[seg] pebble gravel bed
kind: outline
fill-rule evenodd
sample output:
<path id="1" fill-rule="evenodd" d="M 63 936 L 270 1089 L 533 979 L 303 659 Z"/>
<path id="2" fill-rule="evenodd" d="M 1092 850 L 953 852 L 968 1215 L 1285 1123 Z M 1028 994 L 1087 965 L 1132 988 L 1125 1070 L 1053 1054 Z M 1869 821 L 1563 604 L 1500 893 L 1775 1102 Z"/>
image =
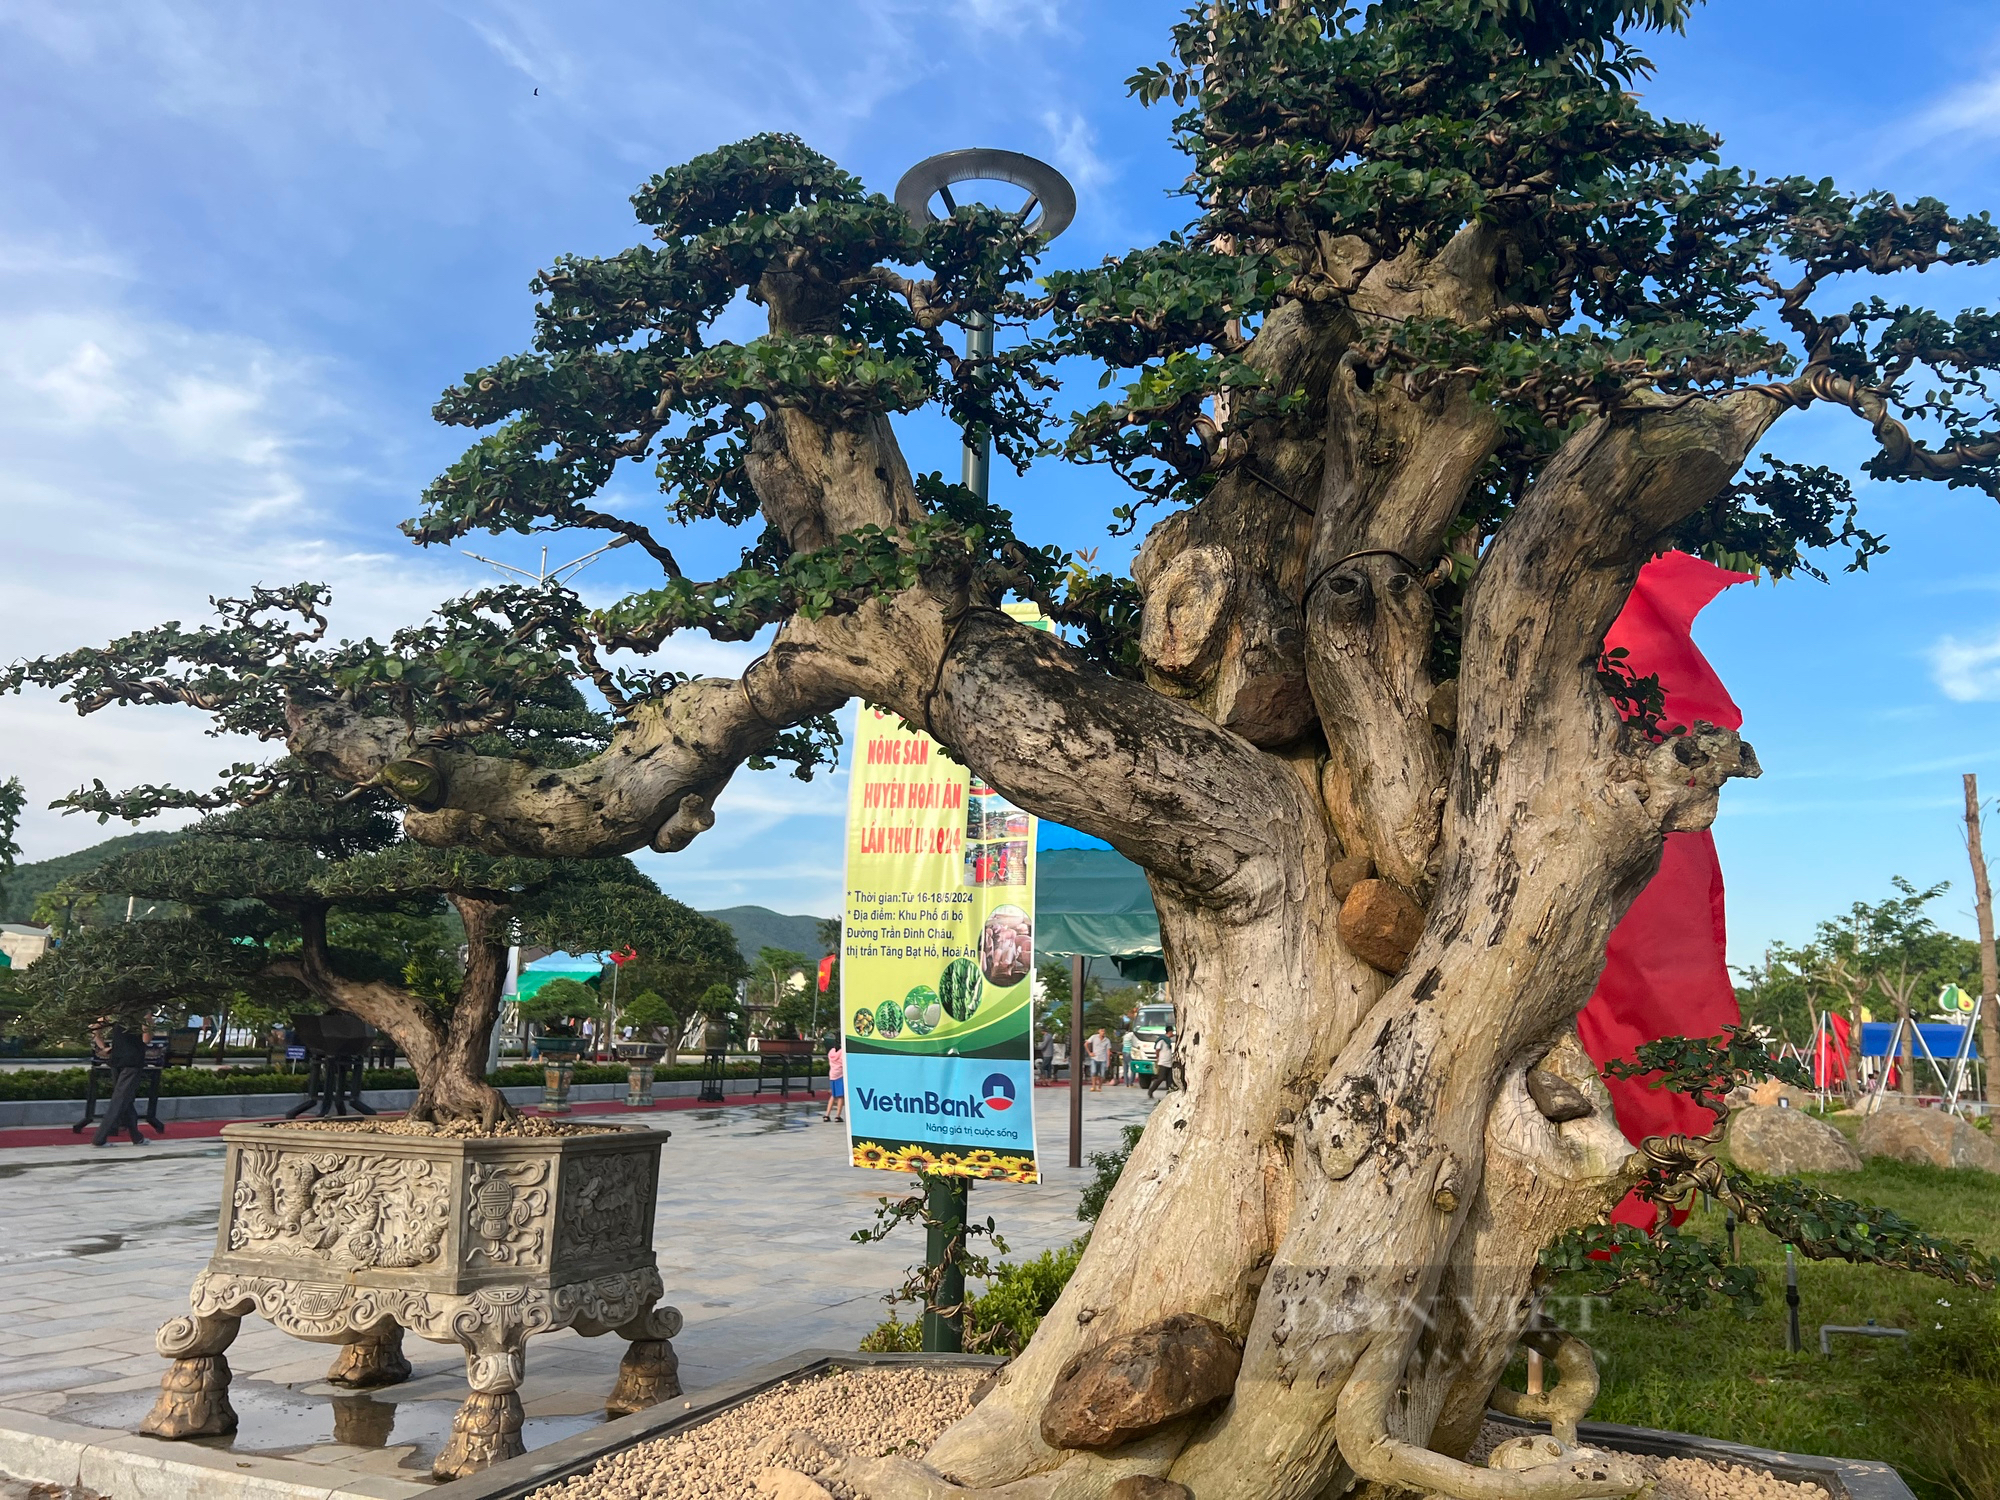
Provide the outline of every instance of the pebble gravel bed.
<path id="1" fill-rule="evenodd" d="M 409 1120 L 405 1117 L 312 1119 L 289 1122 L 283 1128 L 349 1133 L 461 1139 L 575 1136 L 618 1133 L 620 1126 L 554 1120 L 537 1116 L 520 1116 L 500 1122 L 490 1129 L 477 1122 L 464 1120 L 441 1123 Z"/>
<path id="2" fill-rule="evenodd" d="M 603 1458 L 587 1472 L 535 1491 L 530 1500 L 749 1500 L 757 1494 L 755 1477 L 765 1468 L 785 1460 L 772 1441 L 795 1429 L 807 1430 L 830 1447 L 871 1456 L 922 1455 L 946 1428 L 971 1409 L 973 1392 L 991 1372 L 980 1368 L 879 1367 L 839 1371 L 779 1386 L 686 1432 L 642 1443 Z M 853 1500 L 852 1491 L 836 1484 L 827 1486 L 838 1500 Z"/>
<path id="3" fill-rule="evenodd" d="M 786 1435 L 801 1428 L 834 1450 L 877 1456 L 921 1456 L 942 1432 L 971 1408 L 975 1391 L 991 1372 L 975 1368 L 878 1367 L 843 1370 L 779 1386 L 694 1428 L 610 1454 L 583 1473 L 535 1491 L 529 1500 L 758 1500 L 757 1475 L 773 1465 L 795 1466 L 797 1458 L 787 1452 Z M 1828 1500 L 1828 1491 L 1814 1484 L 1786 1481 L 1740 1465 L 1697 1459 L 1628 1455 L 1655 1483 L 1648 1500 Z M 1518 1435 L 1516 1430 L 1488 1423 L 1473 1453 L 1481 1456 L 1497 1442 Z M 836 1500 L 857 1500 L 852 1491 L 835 1482 L 823 1481 Z"/>

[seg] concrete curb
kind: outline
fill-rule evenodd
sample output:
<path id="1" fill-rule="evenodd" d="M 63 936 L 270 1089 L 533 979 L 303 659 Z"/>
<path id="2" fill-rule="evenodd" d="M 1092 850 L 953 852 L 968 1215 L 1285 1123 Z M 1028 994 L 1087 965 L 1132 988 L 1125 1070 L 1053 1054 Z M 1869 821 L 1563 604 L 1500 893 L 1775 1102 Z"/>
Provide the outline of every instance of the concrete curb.
<path id="1" fill-rule="evenodd" d="M 305 1094 L 254 1093 L 162 1097 L 158 1114 L 162 1122 L 278 1118 L 304 1100 Z M 82 1118 L 83 1100 L 0 1100 L 0 1129 L 72 1125 Z M 577 1103 L 622 1101 L 626 1093 L 625 1083 L 573 1084 L 570 1096 Z M 406 1110 L 415 1099 L 415 1090 L 367 1090 L 361 1097 L 371 1106 L 384 1111 Z M 699 1080 L 655 1083 L 656 1100 L 698 1097 L 702 1086 Z M 539 1104 L 543 1090 L 533 1085 L 501 1089 L 509 1103 L 520 1106 Z M 730 1096 L 755 1094 L 757 1082 L 755 1078 L 732 1078 L 725 1081 L 725 1093 Z M 824 1079 L 815 1079 L 815 1099 L 825 1099 Z M 767 1083 L 765 1093 L 777 1099 L 776 1087 Z M 803 1087 L 795 1083 L 792 1096 L 803 1097 Z"/>
<path id="2" fill-rule="evenodd" d="M 231 1451 L 66 1423 L 22 1411 L 0 1411 L 0 1472 L 32 1482 L 82 1487 L 115 1500 L 342 1500 L 408 1500 L 437 1491 L 434 1484 L 382 1475 L 365 1476 L 330 1485 L 335 1476 L 324 1466 Z"/>

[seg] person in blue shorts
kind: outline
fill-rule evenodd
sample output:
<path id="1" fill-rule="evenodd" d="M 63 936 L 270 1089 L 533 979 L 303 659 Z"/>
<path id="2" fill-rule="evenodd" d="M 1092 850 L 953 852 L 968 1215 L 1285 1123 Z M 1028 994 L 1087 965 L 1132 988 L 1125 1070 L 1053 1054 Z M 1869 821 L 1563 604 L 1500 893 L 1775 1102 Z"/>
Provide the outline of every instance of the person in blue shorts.
<path id="1" fill-rule="evenodd" d="M 845 1121 L 845 1051 L 840 1042 L 836 1041 L 829 1049 L 827 1054 L 829 1081 L 829 1094 L 822 1121 L 828 1122 Z"/>

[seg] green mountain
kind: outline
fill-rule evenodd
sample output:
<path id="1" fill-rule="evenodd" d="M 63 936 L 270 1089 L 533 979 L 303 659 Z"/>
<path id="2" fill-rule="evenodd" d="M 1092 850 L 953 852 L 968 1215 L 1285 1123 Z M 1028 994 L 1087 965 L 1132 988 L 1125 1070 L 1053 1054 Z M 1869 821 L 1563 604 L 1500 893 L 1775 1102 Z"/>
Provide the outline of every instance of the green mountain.
<path id="1" fill-rule="evenodd" d="M 88 848 L 46 860 L 20 865 L 0 879 L 0 921 L 28 923 L 38 897 L 66 879 L 81 876 L 112 857 L 169 842 L 180 836 L 173 831 L 142 831 L 103 841 Z"/>
<path id="2" fill-rule="evenodd" d="M 760 948 L 769 947 L 802 953 L 814 959 L 830 950 L 819 938 L 818 925 L 822 919 L 811 916 L 781 914 L 763 906 L 746 905 L 702 913 L 727 925 L 734 931 L 738 947 L 746 962 L 754 962 Z"/>

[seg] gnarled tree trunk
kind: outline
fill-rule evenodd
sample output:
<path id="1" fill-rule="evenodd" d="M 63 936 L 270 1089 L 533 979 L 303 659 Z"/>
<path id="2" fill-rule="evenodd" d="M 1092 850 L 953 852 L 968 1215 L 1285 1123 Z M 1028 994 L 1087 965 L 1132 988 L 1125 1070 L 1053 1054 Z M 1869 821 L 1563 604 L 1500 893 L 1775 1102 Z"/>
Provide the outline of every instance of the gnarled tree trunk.
<path id="1" fill-rule="evenodd" d="M 418 839 L 547 857 L 679 848 L 705 828 L 730 773 L 778 730 L 858 697 L 903 714 L 1022 807 L 1105 838 L 1150 872 L 1189 1085 L 1158 1106 L 1061 1300 L 992 1392 L 919 1463 L 849 1459 L 836 1470 L 866 1495 L 1098 1496 L 1133 1472 L 1171 1478 L 1206 1500 L 1308 1500 L 1361 1480 L 1467 1497 L 1550 1500 L 1630 1492 L 1639 1482 L 1624 1465 L 1591 1458 L 1508 1474 L 1459 1462 L 1529 1313 L 1536 1254 L 1552 1237 L 1604 1214 L 1627 1186 L 1630 1157 L 1572 1027 L 1598 976 L 1609 930 L 1655 870 L 1666 833 L 1708 826 L 1723 780 L 1756 771 L 1735 735 L 1706 728 L 1662 742 L 1623 720 L 1597 678 L 1602 639 L 1662 535 L 1713 498 L 1784 404 L 1763 393 L 1635 401 L 1569 436 L 1486 547 L 1465 602 L 1458 678 L 1432 681 L 1432 591 L 1450 524 L 1499 439 L 1495 420 L 1449 379 L 1423 390 L 1347 361 L 1353 323 L 1293 302 L 1271 314 L 1249 353 L 1279 389 L 1303 389 L 1324 406 L 1323 440 L 1249 428 L 1247 454 L 1202 501 L 1156 526 L 1133 572 L 1145 595 L 1143 684 L 1094 672 L 1063 642 L 1014 623 L 948 571 L 819 619 L 794 618 L 741 680 L 698 679 L 628 713 L 607 753 L 571 770 L 544 770 L 414 741 L 403 725 L 316 703 L 293 708 L 291 749 L 350 781 L 369 780 L 424 747 L 422 788 L 405 825 Z M 1243 1343 L 1233 1398 L 1108 1453 L 1052 1448 L 1040 1421 L 1058 1377 L 1080 1352 L 1180 1313 L 1215 1320 Z M 768 518 L 807 543 L 911 518 L 908 472 L 885 421 L 834 431 L 793 412 L 768 425 L 751 467 Z M 1387 316 L 1481 318 L 1494 304 L 1492 247 L 1476 227 L 1436 253 L 1373 268 L 1350 306 Z"/>
<path id="2" fill-rule="evenodd" d="M 327 908 L 314 906 L 299 913 L 303 939 L 299 955 L 271 965 L 272 974 L 293 980 L 324 1004 L 357 1016 L 390 1036 L 418 1076 L 418 1095 L 409 1113 L 412 1119 L 435 1121 L 478 1121 L 488 1128 L 515 1113 L 502 1094 L 485 1078 L 491 1035 L 500 1011 L 507 970 L 507 911 L 503 904 L 460 894 L 449 898 L 462 918 L 467 934 L 467 964 L 454 1002 L 445 1014 L 414 993 L 383 981 L 349 979 L 336 972 L 327 948 Z"/>

